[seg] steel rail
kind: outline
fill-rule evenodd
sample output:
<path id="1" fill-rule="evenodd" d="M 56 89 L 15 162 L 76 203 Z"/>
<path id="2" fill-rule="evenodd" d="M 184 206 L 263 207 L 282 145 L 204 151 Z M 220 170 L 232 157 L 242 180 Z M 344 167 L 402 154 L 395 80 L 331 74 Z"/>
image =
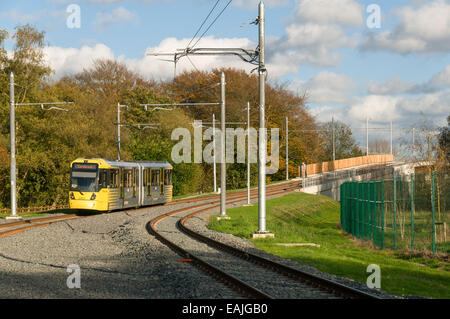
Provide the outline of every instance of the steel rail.
<path id="1" fill-rule="evenodd" d="M 12 229 L 0 232 L 0 238 L 12 235 L 31 229 L 47 226 L 56 222 L 73 219 L 90 217 L 99 214 L 94 212 L 92 215 L 80 216 L 76 214 L 54 216 L 38 218 L 27 219 L 19 221 L 0 224 L 0 230 L 9 228 L 13 228 Z M 212 195 L 199 198 L 198 197 L 182 199 L 175 200 L 171 202 L 167 203 L 167 205 L 174 205 L 193 202 L 204 201 L 213 199 L 218 197 L 220 195 Z M 138 211 L 152 207 L 153 206 L 146 206 L 137 209 L 135 208 L 131 208 L 135 211 Z M 285 185 L 289 183 L 284 182 L 280 183 L 273 184 L 273 187 L 282 187 L 281 183 Z M 239 192 L 231 193 L 232 195 L 228 198 L 233 198 L 237 196 L 234 196 L 245 192 Z M 124 210 L 112 212 L 115 213 L 123 212 Z M 20 226 L 24 226 L 25 227 L 15 228 Z"/>
<path id="2" fill-rule="evenodd" d="M 71 215 L 58 216 L 46 217 L 40 218 L 30 219 L 14 222 L 0 224 L 0 229 L 11 228 L 13 229 L 0 232 L 0 238 L 15 234 L 31 229 L 50 225 L 50 224 L 61 221 L 66 220 L 81 218 L 82 217 L 75 214 L 69 214 Z M 14 228 L 13 227 L 21 226 L 24 225 L 26 226 L 18 228 Z"/>
<path id="3" fill-rule="evenodd" d="M 180 203 L 187 203 L 195 201 L 204 200 L 210 200 L 221 197 L 220 196 L 220 194 L 215 194 L 211 195 L 199 195 L 197 196 L 180 199 L 175 200 L 168 203 L 166 204 L 169 205 L 176 205 Z M 288 187 L 285 185 L 290 185 L 295 186 L 299 188 L 301 187 L 301 181 L 295 181 L 285 182 L 285 181 L 281 183 L 272 184 L 268 186 L 271 190 L 276 189 L 282 189 Z M 247 190 L 242 190 L 244 191 L 240 191 L 227 194 L 227 199 L 229 198 L 231 199 L 238 196 L 239 195 L 243 194 L 247 194 Z M 251 194 L 257 193 L 258 191 L 258 187 L 251 189 Z"/>
<path id="4" fill-rule="evenodd" d="M 301 271 L 296 269 L 270 260 L 239 249 L 212 239 L 206 236 L 200 234 L 185 226 L 186 221 L 198 214 L 210 209 L 206 208 L 192 213 L 182 218 L 177 223 L 180 230 L 191 237 L 208 245 L 216 249 L 227 252 L 227 253 L 268 269 L 281 274 L 285 276 L 310 285 L 334 294 L 339 297 L 358 299 L 381 299 L 378 297 L 373 295 L 344 285 L 306 272 Z"/>
<path id="5" fill-rule="evenodd" d="M 179 213 L 207 206 L 207 207 L 201 210 L 204 211 L 221 206 L 220 204 L 210 203 L 205 203 L 189 207 L 178 209 L 159 216 L 150 221 L 146 225 L 146 230 L 156 238 L 166 245 L 182 257 L 191 259 L 194 265 L 205 271 L 209 275 L 247 297 L 259 299 L 273 299 L 270 295 L 266 294 L 258 289 L 249 285 L 233 276 L 230 275 L 216 267 L 195 256 L 182 248 L 178 245 L 169 240 L 158 232 L 156 228 L 157 223 L 163 219 Z M 296 189 L 297 186 L 285 186 L 282 190 L 275 189 L 274 192 L 271 188 L 269 194 L 270 195 L 285 193 L 286 190 Z M 238 198 L 227 203 L 229 204 L 246 200 L 246 193 L 245 195 L 235 196 Z M 199 213 L 200 211 L 195 211 Z"/>

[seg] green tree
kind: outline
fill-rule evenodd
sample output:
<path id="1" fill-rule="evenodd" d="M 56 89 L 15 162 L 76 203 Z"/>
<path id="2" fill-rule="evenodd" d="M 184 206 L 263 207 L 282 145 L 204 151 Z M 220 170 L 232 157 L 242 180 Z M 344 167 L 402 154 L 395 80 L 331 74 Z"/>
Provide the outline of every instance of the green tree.
<path id="1" fill-rule="evenodd" d="M 360 148 L 353 137 L 351 128 L 347 125 L 339 121 L 331 121 L 321 125 L 321 130 L 320 134 L 322 138 L 323 142 L 323 146 L 324 152 L 323 156 L 321 157 L 321 161 L 333 161 L 333 125 L 334 127 L 335 151 L 335 158 L 336 160 L 353 157 L 362 156 L 364 155 Z"/>

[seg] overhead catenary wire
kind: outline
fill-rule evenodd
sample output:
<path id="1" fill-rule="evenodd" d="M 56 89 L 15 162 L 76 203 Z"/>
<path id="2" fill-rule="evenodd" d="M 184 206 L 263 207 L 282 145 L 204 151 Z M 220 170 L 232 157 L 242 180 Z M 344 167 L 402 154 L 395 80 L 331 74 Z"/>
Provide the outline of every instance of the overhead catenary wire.
<path id="1" fill-rule="evenodd" d="M 221 0 L 217 0 L 215 4 L 212 9 L 211 9 L 209 13 L 200 26 L 197 30 L 192 38 L 188 44 L 186 48 L 187 49 L 188 49 L 190 45 L 200 31 L 203 26 L 206 22 L 216 7 L 220 1 Z"/>
<path id="2" fill-rule="evenodd" d="M 223 13 L 232 1 L 233 0 L 229 0 L 227 4 L 225 6 L 207 28 L 197 40 L 194 44 L 191 49 L 195 47 L 202 38 L 209 30 L 212 26 L 218 19 Z"/>

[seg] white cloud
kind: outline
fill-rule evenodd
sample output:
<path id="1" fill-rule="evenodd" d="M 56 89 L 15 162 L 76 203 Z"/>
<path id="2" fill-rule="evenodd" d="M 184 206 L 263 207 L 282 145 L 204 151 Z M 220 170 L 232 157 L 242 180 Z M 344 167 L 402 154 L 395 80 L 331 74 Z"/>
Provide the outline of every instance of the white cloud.
<path id="1" fill-rule="evenodd" d="M 115 59 L 126 64 L 130 69 L 147 78 L 163 79 L 169 79 L 173 77 L 174 71 L 174 64 L 166 61 L 161 61 L 161 59 L 166 59 L 173 60 L 173 56 L 165 57 L 144 56 L 136 59 L 131 59 L 124 56 L 115 57 L 114 53 L 110 48 L 103 44 L 97 44 L 94 46 L 84 46 L 80 49 L 72 48 L 50 47 L 46 47 L 44 51 L 48 63 L 55 72 L 55 80 L 63 76 L 73 74 L 80 72 L 85 68 L 89 68 L 94 60 L 100 58 Z M 177 74 L 186 70 L 193 70 L 196 68 L 200 70 L 210 70 L 214 68 L 227 67 L 232 67 L 249 71 L 255 67 L 235 57 L 204 56 L 200 57 L 191 56 L 190 59 L 193 64 L 186 58 L 182 58 L 177 65 Z M 202 46 L 209 47 L 230 47 L 253 48 L 256 45 L 246 38 L 234 38 L 216 39 L 211 36 L 202 39 Z M 161 42 L 158 46 L 147 48 L 146 52 L 175 52 L 176 49 L 185 48 L 191 39 L 185 39 L 167 38 Z"/>
<path id="2" fill-rule="evenodd" d="M 358 26 L 363 23 L 362 10 L 362 6 L 358 3 L 352 0 L 302 0 L 297 2 L 297 10 L 296 8 L 297 15 L 301 20 L 321 24 L 341 24 L 345 25 Z"/>
<path id="3" fill-rule="evenodd" d="M 373 95 L 369 95 L 364 97 L 355 99 L 354 103 L 351 103 L 348 109 L 347 114 L 348 119 L 352 121 L 358 121 L 360 122 L 364 120 L 368 117 L 373 121 L 378 122 L 382 122 L 391 120 L 395 120 L 401 118 L 401 115 L 398 111 L 397 106 L 399 102 L 402 98 L 398 97 L 390 96 Z"/>
<path id="4" fill-rule="evenodd" d="M 297 0 L 296 5 L 295 16 L 287 26 L 285 35 L 277 38 L 269 38 L 266 43 L 269 70 L 273 68 L 276 70 L 270 74 L 277 77 L 290 73 L 296 73 L 300 65 L 305 64 L 317 66 L 335 66 L 340 63 L 340 56 L 338 52 L 339 48 L 348 47 L 352 48 L 358 45 L 357 35 L 350 36 L 343 26 L 357 26 L 361 25 L 363 20 L 362 11 L 362 7 L 356 2 L 352 0 L 334 0 L 330 1 L 316 0 Z"/>
<path id="5" fill-rule="evenodd" d="M 80 49 L 71 48 L 49 47 L 44 48 L 44 52 L 47 62 L 55 72 L 54 78 L 58 79 L 66 75 L 71 75 L 83 71 L 83 68 L 89 68 L 94 60 L 102 58 L 110 59 L 114 59 L 114 55 L 111 49 L 103 44 L 98 44 L 93 47 L 84 46 Z"/>
<path id="6" fill-rule="evenodd" d="M 412 89 L 416 85 L 412 83 L 407 83 L 403 81 L 400 77 L 396 76 L 391 78 L 385 82 L 381 83 L 376 83 L 369 86 L 368 90 L 370 94 L 382 95 L 399 94 L 405 93 Z"/>
<path id="7" fill-rule="evenodd" d="M 450 88 L 450 65 L 447 65 L 443 70 L 438 73 L 433 75 L 429 80 L 423 83 L 416 84 L 412 83 L 407 83 L 402 80 L 398 77 L 394 77 L 383 83 L 378 83 L 374 84 L 369 87 L 369 93 L 374 94 L 386 95 L 399 94 L 416 94 L 431 93 L 439 91 L 445 89 Z"/>
<path id="8" fill-rule="evenodd" d="M 313 116 L 315 116 L 317 121 L 323 123 L 332 121 L 333 118 L 336 121 L 340 121 L 344 123 L 348 123 L 347 119 L 345 117 L 346 112 L 345 111 L 345 107 L 332 105 L 334 106 L 326 105 L 316 105 L 311 107 L 310 106 L 309 110 Z"/>
<path id="9" fill-rule="evenodd" d="M 123 7 L 119 7 L 110 12 L 106 12 L 104 11 L 96 14 L 96 19 L 94 23 L 100 30 L 102 30 L 113 24 L 122 22 L 127 21 L 132 21 L 138 18 L 137 17 L 137 16 Z"/>
<path id="10" fill-rule="evenodd" d="M 436 1 L 424 3 L 419 7 L 406 6 L 396 10 L 395 13 L 399 20 L 398 26 L 393 31 L 385 31 L 378 34 L 374 33 L 368 33 L 361 47 L 364 50 L 386 50 L 404 54 L 416 52 L 434 52 L 447 53 L 450 49 L 450 3 L 445 0 L 436 0 Z"/>
<path id="11" fill-rule="evenodd" d="M 433 93 L 411 98 L 405 98 L 400 100 L 398 106 L 399 110 L 403 113 L 408 113 L 413 115 L 423 113 L 432 116 L 437 116 L 443 119 L 447 116 L 450 109 L 450 89 L 442 92 Z"/>
<path id="12" fill-rule="evenodd" d="M 292 83 L 289 88 L 295 92 L 298 91 L 307 92 L 308 98 L 308 102 L 313 103 L 345 103 L 349 101 L 351 93 L 353 92 L 356 86 L 355 81 L 346 75 L 333 73 L 334 72 L 321 72 L 306 82 L 296 79 Z"/>
<path id="13" fill-rule="evenodd" d="M 349 105 L 341 110 L 341 115 L 345 122 L 353 127 L 361 127 L 365 126 L 366 116 L 373 125 L 378 126 L 389 123 L 392 120 L 397 127 L 409 127 L 418 120 L 421 115 L 432 120 L 438 125 L 443 125 L 450 109 L 450 90 L 411 97 L 382 95 L 370 95 L 363 97 L 354 99 Z"/>

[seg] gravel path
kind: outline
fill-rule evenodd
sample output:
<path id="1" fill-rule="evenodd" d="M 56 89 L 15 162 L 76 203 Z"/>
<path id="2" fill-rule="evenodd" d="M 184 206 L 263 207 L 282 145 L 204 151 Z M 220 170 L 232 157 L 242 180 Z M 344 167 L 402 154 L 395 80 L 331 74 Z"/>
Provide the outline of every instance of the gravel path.
<path id="1" fill-rule="evenodd" d="M 99 215 L 73 220 L 55 223 L 46 227 L 30 230 L 0 239 L 0 298 L 188 298 L 240 298 L 235 293 L 187 263 L 179 262 L 182 258 L 146 232 L 145 226 L 148 221 L 163 213 L 183 207 L 183 204 L 171 206 L 158 206 L 135 212 L 130 211 Z M 81 272 L 81 288 L 68 288 L 66 282 L 71 273 L 67 272 L 67 267 L 73 264 L 79 265 Z"/>

